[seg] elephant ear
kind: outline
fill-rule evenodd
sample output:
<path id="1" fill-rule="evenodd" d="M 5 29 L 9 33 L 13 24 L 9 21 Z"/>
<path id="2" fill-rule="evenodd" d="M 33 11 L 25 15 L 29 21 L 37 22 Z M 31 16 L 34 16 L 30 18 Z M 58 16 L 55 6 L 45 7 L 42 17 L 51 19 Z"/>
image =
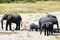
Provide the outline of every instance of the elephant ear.
<path id="1" fill-rule="evenodd" d="M 44 22 L 41 26 L 41 29 L 44 29 L 46 24 Z"/>
<path id="2" fill-rule="evenodd" d="M 53 20 L 50 20 L 54 23 L 57 23 L 58 20 L 54 18 L 50 18 Z"/>
<path id="3" fill-rule="evenodd" d="M 4 20 L 6 20 L 9 14 L 5 14 L 2 18 Z"/>

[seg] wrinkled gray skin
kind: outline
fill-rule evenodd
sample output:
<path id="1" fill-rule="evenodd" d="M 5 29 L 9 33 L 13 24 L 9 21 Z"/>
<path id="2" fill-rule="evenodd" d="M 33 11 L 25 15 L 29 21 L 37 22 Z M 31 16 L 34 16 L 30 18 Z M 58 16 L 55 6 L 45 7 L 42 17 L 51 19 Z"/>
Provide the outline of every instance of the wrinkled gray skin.
<path id="1" fill-rule="evenodd" d="M 55 23 L 57 25 L 58 33 L 59 31 L 59 26 L 58 21 L 56 17 L 57 16 L 49 15 L 45 16 L 47 17 L 43 17 L 39 20 L 39 24 L 40 28 L 43 26 L 40 26 L 44 24 L 42 23 L 48 22 L 52 22 L 54 26 Z M 41 31 L 43 30 L 41 29 L 40 29 Z"/>
<path id="2" fill-rule="evenodd" d="M 6 20 L 7 20 L 6 25 L 6 30 L 8 30 L 8 24 L 11 31 L 12 30 L 11 27 L 11 23 L 15 23 L 16 25 L 16 29 L 14 30 L 20 30 L 20 26 L 22 19 L 20 15 L 16 14 L 7 14 L 3 15 L 3 16 L 1 20 L 1 25 L 3 30 L 3 21 Z"/>
<path id="3" fill-rule="evenodd" d="M 33 23 L 32 23 L 28 26 L 30 26 L 30 32 L 32 29 L 32 32 L 34 28 L 36 32 L 37 31 L 38 31 L 39 28 L 38 25 L 37 25 Z"/>
<path id="4" fill-rule="evenodd" d="M 53 23 L 51 22 L 47 22 L 43 23 L 43 24 L 41 28 L 43 30 L 44 28 L 44 35 L 48 35 L 47 36 L 51 34 L 53 35 Z M 41 30 L 41 32 L 40 35 L 42 32 Z"/>

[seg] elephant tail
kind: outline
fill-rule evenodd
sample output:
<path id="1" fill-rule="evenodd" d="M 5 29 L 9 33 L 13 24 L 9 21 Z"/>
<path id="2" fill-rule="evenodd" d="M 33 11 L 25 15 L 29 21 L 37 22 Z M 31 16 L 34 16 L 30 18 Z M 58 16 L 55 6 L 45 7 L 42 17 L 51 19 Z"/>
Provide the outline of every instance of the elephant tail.
<path id="1" fill-rule="evenodd" d="M 21 26 L 22 28 L 22 20 L 20 24 Z"/>
<path id="2" fill-rule="evenodd" d="M 42 26 L 40 30 L 40 36 L 42 33 Z"/>
<path id="3" fill-rule="evenodd" d="M 3 30 L 3 20 L 1 20 L 1 27 Z"/>

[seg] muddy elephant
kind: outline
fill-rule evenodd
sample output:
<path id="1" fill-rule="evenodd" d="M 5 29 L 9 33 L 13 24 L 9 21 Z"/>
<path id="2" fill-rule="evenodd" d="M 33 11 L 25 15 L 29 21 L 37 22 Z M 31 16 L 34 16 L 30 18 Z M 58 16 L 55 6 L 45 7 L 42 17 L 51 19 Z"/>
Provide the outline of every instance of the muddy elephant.
<path id="1" fill-rule="evenodd" d="M 44 24 L 43 22 L 41 29 L 41 33 L 40 33 L 41 35 L 43 28 L 44 30 L 44 35 L 48 35 L 47 36 L 51 34 L 53 35 L 53 23 L 51 22 L 45 22 Z"/>
<path id="2" fill-rule="evenodd" d="M 36 32 L 37 31 L 39 30 L 39 26 L 33 23 L 32 23 L 28 26 L 30 26 L 30 31 L 33 31 L 33 28 Z"/>
<path id="3" fill-rule="evenodd" d="M 41 28 L 43 23 L 48 22 L 52 22 L 54 26 L 55 23 L 57 25 L 58 33 L 59 31 L 59 26 L 58 21 L 56 16 L 50 15 L 46 15 L 48 16 L 43 17 L 40 19 L 39 20 L 39 24 L 40 28 Z M 42 29 L 40 29 L 40 30 L 41 30 Z"/>
<path id="4" fill-rule="evenodd" d="M 4 14 L 1 20 L 1 26 L 3 30 L 3 21 L 6 20 L 7 20 L 6 23 L 6 30 L 8 30 L 8 24 L 10 29 L 11 30 L 12 30 L 11 25 L 11 23 L 15 23 L 16 25 L 15 31 L 16 30 L 20 30 L 20 26 L 22 19 L 20 15 L 16 14 Z"/>

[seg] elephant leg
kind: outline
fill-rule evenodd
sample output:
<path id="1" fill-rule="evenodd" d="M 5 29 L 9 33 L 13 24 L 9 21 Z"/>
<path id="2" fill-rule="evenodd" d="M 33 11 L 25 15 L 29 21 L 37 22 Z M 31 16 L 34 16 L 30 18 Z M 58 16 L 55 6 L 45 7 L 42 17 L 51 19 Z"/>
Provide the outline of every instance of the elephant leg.
<path id="1" fill-rule="evenodd" d="M 41 29 L 41 22 L 39 22 L 39 32 Z"/>
<path id="2" fill-rule="evenodd" d="M 9 23 L 9 27 L 11 31 L 12 30 L 11 25 L 11 23 Z"/>
<path id="3" fill-rule="evenodd" d="M 46 34 L 46 29 L 45 27 L 44 34 L 45 36 Z"/>
<path id="4" fill-rule="evenodd" d="M 16 29 L 14 30 L 20 30 L 20 23 L 16 23 Z"/>
<path id="5" fill-rule="evenodd" d="M 47 30 L 47 37 L 49 34 L 49 30 Z"/>
<path id="6" fill-rule="evenodd" d="M 18 23 L 17 26 L 18 26 L 17 29 L 20 30 L 20 23 Z"/>
<path id="7" fill-rule="evenodd" d="M 53 28 L 51 28 L 51 35 L 53 35 Z"/>
<path id="8" fill-rule="evenodd" d="M 7 20 L 6 25 L 6 30 L 8 30 L 8 24 L 9 24 Z"/>
<path id="9" fill-rule="evenodd" d="M 38 31 L 37 27 L 35 30 Z"/>
<path id="10" fill-rule="evenodd" d="M 50 30 L 48 30 L 48 35 L 50 35 Z"/>
<path id="11" fill-rule="evenodd" d="M 30 31 L 33 31 L 33 29 L 30 29 Z"/>
<path id="12" fill-rule="evenodd" d="M 32 30 L 33 32 L 33 29 Z"/>

